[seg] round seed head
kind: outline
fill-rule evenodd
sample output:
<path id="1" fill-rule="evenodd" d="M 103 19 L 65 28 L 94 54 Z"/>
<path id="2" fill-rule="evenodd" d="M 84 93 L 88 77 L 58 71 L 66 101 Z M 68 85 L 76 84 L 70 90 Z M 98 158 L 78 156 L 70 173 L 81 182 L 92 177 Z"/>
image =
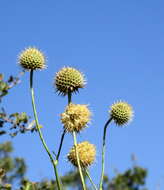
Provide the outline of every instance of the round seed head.
<path id="1" fill-rule="evenodd" d="M 80 164 L 82 168 L 85 168 L 89 166 L 94 162 L 96 155 L 96 149 L 94 145 L 89 143 L 90 142 L 85 141 L 84 142 L 77 144 L 77 150 L 79 158 Z M 70 151 L 67 157 L 70 162 L 75 166 L 77 167 L 78 166 L 77 161 L 75 147 L 74 145 L 73 147 Z"/>
<path id="2" fill-rule="evenodd" d="M 110 115 L 111 117 L 117 125 L 121 126 L 127 123 L 132 119 L 133 115 L 133 111 L 131 105 L 128 104 L 128 103 L 120 101 L 121 102 L 118 102 L 114 104 L 111 106 Z"/>
<path id="3" fill-rule="evenodd" d="M 42 52 L 35 48 L 29 48 L 25 50 L 20 54 L 19 59 L 19 63 L 23 69 L 28 70 L 37 70 L 41 69 L 40 70 L 45 68 L 46 60 L 45 62 L 45 57 Z"/>
<path id="4" fill-rule="evenodd" d="M 64 96 L 68 94 L 69 93 L 78 92 L 79 87 L 80 88 L 83 88 L 85 84 L 85 82 L 83 74 L 79 71 L 71 67 L 64 67 L 58 72 L 57 73 L 55 77 L 55 85 L 57 92 L 58 92 Z"/>
<path id="5" fill-rule="evenodd" d="M 65 112 L 61 114 L 61 121 L 63 124 L 66 131 L 71 132 L 76 131 L 74 132 L 79 132 L 84 128 L 86 127 L 88 122 L 90 121 L 91 113 L 87 106 L 87 105 L 74 104 L 70 103 L 66 108 Z"/>

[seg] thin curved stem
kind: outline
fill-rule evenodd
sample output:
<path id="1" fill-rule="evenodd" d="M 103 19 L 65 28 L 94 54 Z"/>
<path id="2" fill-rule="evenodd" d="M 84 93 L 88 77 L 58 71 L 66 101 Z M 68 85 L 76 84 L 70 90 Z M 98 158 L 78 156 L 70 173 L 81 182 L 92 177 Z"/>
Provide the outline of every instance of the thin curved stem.
<path id="1" fill-rule="evenodd" d="M 77 148 L 77 143 L 76 132 L 73 132 L 73 136 L 74 140 L 75 151 L 77 162 L 78 168 L 80 175 L 82 185 L 83 189 L 84 190 L 86 190 L 86 187 L 83 174 L 82 172 L 82 168 L 81 167 L 78 153 Z"/>
<path id="2" fill-rule="evenodd" d="M 102 169 L 100 183 L 99 189 L 102 190 L 103 182 L 105 167 L 105 155 L 106 143 L 105 145 L 106 139 L 106 131 L 109 124 L 112 120 L 112 118 L 110 118 L 106 123 L 104 127 L 103 138 L 102 153 Z"/>
<path id="3" fill-rule="evenodd" d="M 64 128 L 63 134 L 62 134 L 60 143 L 58 151 L 56 158 L 57 162 L 59 159 L 60 154 L 62 147 L 63 143 L 65 134 L 66 134 L 66 130 Z"/>
<path id="4" fill-rule="evenodd" d="M 94 189 L 97 190 L 98 190 L 97 186 L 96 186 L 91 177 L 88 170 L 86 168 L 85 170 L 86 174 Z"/>
<path id="5" fill-rule="evenodd" d="M 35 103 L 34 93 L 33 84 L 33 70 L 31 70 L 30 73 L 30 89 L 31 93 L 32 105 L 35 119 L 37 130 L 39 134 L 40 139 L 43 145 L 43 146 L 47 153 L 53 166 L 56 178 L 57 185 L 59 190 L 61 190 L 61 187 L 58 174 L 57 167 L 56 168 L 57 163 L 53 158 L 53 156 L 52 156 L 48 147 L 46 144 L 41 131 L 39 124 L 37 113 Z"/>
<path id="6" fill-rule="evenodd" d="M 62 147 L 64 139 L 66 133 L 66 129 L 65 128 L 62 134 L 60 143 L 58 151 L 56 158 L 57 162 L 58 162 L 60 154 Z M 72 94 L 70 91 L 68 94 L 68 105 L 71 103 L 72 99 Z"/>

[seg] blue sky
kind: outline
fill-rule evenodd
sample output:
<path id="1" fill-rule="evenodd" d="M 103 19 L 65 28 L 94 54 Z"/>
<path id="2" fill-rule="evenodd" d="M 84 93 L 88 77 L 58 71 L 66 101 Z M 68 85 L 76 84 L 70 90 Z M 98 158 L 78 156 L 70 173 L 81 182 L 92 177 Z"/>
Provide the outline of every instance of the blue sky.
<path id="1" fill-rule="evenodd" d="M 87 81 L 86 88 L 82 89 L 78 95 L 72 96 L 75 103 L 89 104 L 93 113 L 92 124 L 78 136 L 78 141 L 88 140 L 92 143 L 96 144 L 98 150 L 96 163 L 91 168 L 91 173 L 95 181 L 99 179 L 101 156 L 101 146 L 103 126 L 109 116 L 108 115 L 109 106 L 114 102 L 121 99 L 127 101 L 133 106 L 135 114 L 133 122 L 125 128 L 118 128 L 113 124 L 107 134 L 106 172 L 112 178 L 114 168 L 123 171 L 132 165 L 130 158 L 132 153 L 136 154 L 138 164 L 147 168 L 149 173 L 147 181 L 147 187 L 151 190 L 156 190 L 159 183 L 162 190 L 164 187 L 164 167 L 163 163 L 164 157 L 163 145 L 164 141 L 164 119 L 163 114 L 164 80 L 164 14 L 163 10 L 164 4 L 163 0 L 126 0 L 104 1 L 88 0 L 79 1 L 71 0 L 67 1 L 37 0 L 29 0 L 27 1 L 17 0 L 12 1 L 6 0 L 0 2 L 0 47 L 1 51 L 0 55 L 1 71 L 5 74 L 6 78 L 11 74 L 15 75 L 21 70 L 17 62 L 17 58 L 20 52 L 25 48 L 30 46 L 34 46 L 42 50 L 47 57 L 47 63 L 48 67 L 45 71 L 35 73 L 35 91 L 40 123 L 44 125 L 43 132 L 49 146 L 51 150 L 56 150 L 58 146 L 62 128 L 59 117 L 67 103 L 67 99 L 56 95 L 53 85 L 53 79 L 56 72 L 64 66 L 71 66 L 80 70 L 85 74 Z M 46 154 L 42 147 L 37 134 L 29 134 L 25 135 L 20 135 L 13 139 L 5 136 L 2 140 L 10 140 L 14 143 L 15 151 L 14 155 L 23 156 L 27 162 L 28 168 L 27 176 L 32 180 L 36 181 L 42 178 L 53 178 L 53 171 Z M 11 113 L 17 111 L 24 111 L 32 116 L 32 110 L 29 89 L 29 72 L 22 77 L 22 83 L 12 90 L 10 94 L 4 101 L 7 110 Z M 73 168 L 66 160 L 66 156 L 70 147 L 72 146 L 72 137 L 68 134 L 65 139 L 59 169 L 61 175 Z"/>

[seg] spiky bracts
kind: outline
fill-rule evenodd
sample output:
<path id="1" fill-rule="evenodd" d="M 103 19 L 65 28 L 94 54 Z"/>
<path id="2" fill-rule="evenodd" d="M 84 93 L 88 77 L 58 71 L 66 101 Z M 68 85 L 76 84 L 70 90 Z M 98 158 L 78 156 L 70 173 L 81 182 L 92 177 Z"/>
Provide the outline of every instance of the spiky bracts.
<path id="1" fill-rule="evenodd" d="M 22 52 L 19 57 L 19 64 L 26 70 L 40 70 L 45 68 L 46 62 L 45 57 L 42 52 L 35 48 L 28 48 Z"/>
<path id="2" fill-rule="evenodd" d="M 57 73 L 55 77 L 55 84 L 57 92 L 62 95 L 64 96 L 68 94 L 69 93 L 77 92 L 79 88 L 83 88 L 85 84 L 84 75 L 79 71 L 74 68 L 70 67 L 64 67 L 58 72 Z"/>
<path id="3" fill-rule="evenodd" d="M 80 164 L 82 168 L 85 168 L 89 166 L 94 162 L 96 155 L 96 149 L 94 145 L 89 143 L 88 141 L 83 141 L 85 142 L 82 142 L 78 144 L 77 145 L 77 150 L 79 158 Z M 69 153 L 67 157 L 70 162 L 75 166 L 77 167 L 78 166 L 77 161 L 75 149 L 75 146 L 73 146 Z"/>
<path id="4" fill-rule="evenodd" d="M 61 122 L 63 123 L 64 127 L 65 128 L 67 132 L 71 132 L 75 131 L 76 132 L 80 132 L 82 129 L 86 127 L 88 122 L 89 122 L 91 117 L 91 113 L 87 106 L 88 105 L 75 104 L 71 103 L 66 107 L 65 112 L 61 114 Z"/>
<path id="5" fill-rule="evenodd" d="M 120 101 L 116 103 L 115 103 L 111 106 L 110 115 L 111 117 L 117 125 L 121 126 L 127 123 L 131 120 L 132 120 L 133 115 L 133 111 L 131 105 L 130 105 L 126 102 Z"/>

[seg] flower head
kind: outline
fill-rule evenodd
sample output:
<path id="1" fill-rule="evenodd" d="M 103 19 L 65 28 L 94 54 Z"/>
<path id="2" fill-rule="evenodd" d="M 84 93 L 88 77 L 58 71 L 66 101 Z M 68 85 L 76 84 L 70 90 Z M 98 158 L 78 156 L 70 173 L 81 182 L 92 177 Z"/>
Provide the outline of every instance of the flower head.
<path id="1" fill-rule="evenodd" d="M 45 67 L 45 63 L 46 65 L 45 57 L 42 52 L 35 48 L 29 48 L 25 50 L 20 54 L 19 59 L 19 63 L 21 66 L 22 67 L 26 70 L 33 70 L 44 69 Z"/>
<path id="2" fill-rule="evenodd" d="M 96 149 L 94 145 L 89 143 L 90 142 L 85 141 L 83 142 L 82 142 L 78 144 L 77 145 L 77 150 L 79 158 L 80 164 L 82 168 L 85 168 L 89 166 L 94 162 L 96 155 Z M 78 166 L 77 161 L 75 147 L 74 145 L 73 147 L 70 151 L 67 157 L 68 157 L 68 159 L 73 165 L 77 167 Z"/>
<path id="3" fill-rule="evenodd" d="M 87 106 L 88 105 L 74 104 L 70 103 L 66 108 L 65 112 L 61 114 L 61 121 L 63 124 L 65 129 L 69 132 L 74 132 L 72 131 L 79 132 L 84 128 L 86 127 L 88 122 L 90 121 L 91 113 Z"/>
<path id="4" fill-rule="evenodd" d="M 58 92 L 64 96 L 68 94 L 69 93 L 77 92 L 79 88 L 83 88 L 85 84 L 85 82 L 83 74 L 79 71 L 71 67 L 64 67 L 58 72 L 57 73 L 55 77 L 55 84 L 57 91 Z"/>
<path id="5" fill-rule="evenodd" d="M 119 102 L 118 102 L 114 104 L 111 106 L 110 115 L 111 117 L 117 125 L 121 126 L 127 123 L 132 119 L 133 115 L 133 111 L 131 105 L 128 104 L 128 103 L 121 101 Z"/>

